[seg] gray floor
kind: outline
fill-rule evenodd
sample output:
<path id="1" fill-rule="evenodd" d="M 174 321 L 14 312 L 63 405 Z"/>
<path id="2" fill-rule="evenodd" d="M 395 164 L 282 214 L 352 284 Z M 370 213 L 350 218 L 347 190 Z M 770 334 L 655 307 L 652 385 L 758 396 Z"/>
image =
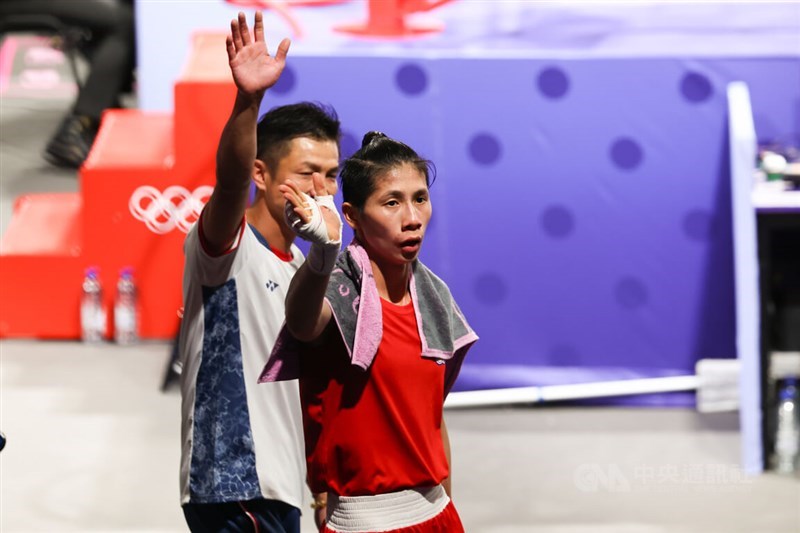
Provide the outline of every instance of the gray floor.
<path id="1" fill-rule="evenodd" d="M 736 414 L 700 415 L 690 410 L 545 407 L 452 411 L 447 414 L 453 449 L 454 497 L 469 533 L 698 532 L 800 532 L 800 480 L 770 475 L 744 479 L 739 469 L 739 439 Z M 166 344 L 150 343 L 134 347 L 86 346 L 76 342 L 45 342 L 7 340 L 0 342 L 0 427 L 10 441 L 0 456 L 0 530 L 4 533 L 67 531 L 185 531 L 178 503 L 179 397 L 175 389 L 163 394 L 158 389 L 168 353 Z M 52 169 L 38 155 L 69 103 L 65 100 L 38 101 L 1 99 L 0 104 L 0 231 L 7 227 L 14 197 L 25 192 L 78 190 L 75 172 Z M 309 517 L 305 517 L 304 531 L 313 532 Z"/>
<path id="2" fill-rule="evenodd" d="M 800 480 L 770 475 L 744 479 L 738 468 L 739 444 L 735 414 L 699 415 L 690 410 L 546 407 L 451 411 L 446 414 L 453 447 L 454 498 L 469 532 L 490 533 L 550 532 L 557 533 L 610 532 L 800 532 Z M 0 458 L 0 531 L 7 533 L 42 531 L 184 531 L 178 504 L 179 396 L 175 388 L 163 394 L 158 389 L 168 352 L 167 344 L 150 343 L 134 347 L 86 346 L 76 342 L 0 341 L 0 424 L 9 441 Z M 314 531 L 306 516 L 303 531 Z"/>

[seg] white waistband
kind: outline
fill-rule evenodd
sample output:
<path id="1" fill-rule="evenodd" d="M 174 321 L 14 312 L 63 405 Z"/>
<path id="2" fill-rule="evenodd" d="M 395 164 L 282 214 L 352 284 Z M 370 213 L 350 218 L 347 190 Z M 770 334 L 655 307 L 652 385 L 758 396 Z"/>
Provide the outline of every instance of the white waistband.
<path id="1" fill-rule="evenodd" d="M 342 533 L 354 533 L 366 531 L 386 531 L 415 525 L 426 521 L 436 516 L 446 508 L 450 500 L 442 486 L 438 485 L 431 488 L 415 488 L 386 494 L 348 497 L 328 494 L 328 507 L 327 528 Z"/>

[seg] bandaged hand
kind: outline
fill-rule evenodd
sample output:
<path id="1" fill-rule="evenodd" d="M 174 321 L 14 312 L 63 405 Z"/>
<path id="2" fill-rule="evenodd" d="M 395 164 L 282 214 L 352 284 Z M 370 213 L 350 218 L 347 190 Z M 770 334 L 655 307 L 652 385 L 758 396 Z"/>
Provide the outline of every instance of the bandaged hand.
<path id="1" fill-rule="evenodd" d="M 306 261 L 311 270 L 322 275 L 328 275 L 332 270 L 341 247 L 342 235 L 342 223 L 331 195 L 322 194 L 312 197 L 301 191 L 293 182 L 288 181 L 286 185 L 281 185 L 280 188 L 286 200 L 284 211 L 286 222 L 298 236 L 311 243 L 311 247 L 307 256 Z"/>
<path id="2" fill-rule="evenodd" d="M 312 197 L 304 193 L 300 192 L 302 203 L 296 207 L 291 201 L 286 201 L 284 213 L 287 224 L 291 227 L 298 236 L 313 244 L 326 245 L 337 243 L 341 244 L 341 222 L 332 196 L 328 195 Z M 324 207 L 336 215 L 338 224 L 338 232 L 335 238 L 331 238 L 328 226 L 322 211 Z M 306 220 L 297 211 L 298 207 L 306 214 Z"/>

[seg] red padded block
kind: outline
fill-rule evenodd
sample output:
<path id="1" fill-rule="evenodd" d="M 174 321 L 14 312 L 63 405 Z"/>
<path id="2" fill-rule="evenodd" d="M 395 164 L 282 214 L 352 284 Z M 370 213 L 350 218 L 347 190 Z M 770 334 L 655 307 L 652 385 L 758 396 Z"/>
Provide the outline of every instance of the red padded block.
<path id="1" fill-rule="evenodd" d="M 75 193 L 58 194 L 35 194 L 22 196 L 16 200 L 11 221 L 0 243 L 0 337 L 75 338 L 79 332 L 79 302 L 83 268 L 80 256 L 81 250 L 81 197 Z"/>
<path id="2" fill-rule="evenodd" d="M 175 151 L 178 165 L 187 167 L 192 174 L 204 168 L 214 166 L 216 150 L 220 136 L 234 102 L 236 91 L 230 72 L 225 45 L 225 34 L 199 33 L 193 36 L 191 51 L 181 76 L 174 88 L 175 116 Z"/>
<path id="3" fill-rule="evenodd" d="M 8 227 L 0 242 L 0 255 L 53 255 L 76 256 L 80 255 L 81 237 L 81 223 L 80 214 L 82 203 L 80 195 L 76 193 L 26 194 L 15 199 L 12 217 Z"/>
<path id="4" fill-rule="evenodd" d="M 171 114 L 161 113 L 144 113 L 137 110 L 111 110 L 104 113 L 100 129 L 83 168 L 136 168 L 145 167 L 162 168 L 171 167 L 174 162 L 173 137 L 173 122 Z"/>
<path id="5" fill-rule="evenodd" d="M 84 268 L 80 257 L 65 256 L 3 255 L 0 259 L 0 337 L 55 339 L 73 339 L 80 337 L 79 310 L 80 294 Z"/>
<path id="6" fill-rule="evenodd" d="M 141 336 L 149 338 L 169 338 L 175 334 L 178 324 L 177 311 L 181 305 L 181 291 L 183 260 L 183 243 L 186 231 L 196 219 L 211 189 L 207 175 L 189 176 L 178 173 L 173 169 L 93 169 L 82 170 L 84 196 L 87 201 L 84 210 L 86 245 L 83 250 L 85 258 L 100 266 L 103 272 L 113 279 L 122 267 L 133 266 L 138 287 L 141 321 Z"/>
<path id="7" fill-rule="evenodd" d="M 132 266 L 139 291 L 140 333 L 144 338 L 169 338 L 174 335 L 178 324 L 176 312 L 181 303 L 182 246 L 184 235 L 176 224 L 169 221 L 183 215 L 182 227 L 187 227 L 195 219 L 194 210 L 178 213 L 182 200 L 184 209 L 196 206 L 188 193 L 180 193 L 188 187 L 175 172 L 172 153 L 173 126 L 171 117 L 134 111 L 107 112 L 89 159 L 81 170 L 81 186 L 83 197 L 84 242 L 83 257 L 85 261 L 100 266 L 102 279 L 107 288 L 106 299 L 109 309 L 113 302 L 114 284 L 121 267 Z M 164 203 L 167 196 L 173 199 Z"/>

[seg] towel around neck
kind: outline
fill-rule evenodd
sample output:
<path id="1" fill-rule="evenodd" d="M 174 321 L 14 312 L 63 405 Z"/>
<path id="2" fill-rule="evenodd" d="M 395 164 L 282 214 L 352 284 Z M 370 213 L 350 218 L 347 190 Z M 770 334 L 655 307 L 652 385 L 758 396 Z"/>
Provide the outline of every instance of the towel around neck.
<path id="1" fill-rule="evenodd" d="M 368 255 L 355 239 L 339 256 L 328 285 L 325 298 L 330 306 L 339 332 L 353 364 L 365 370 L 372 364 L 382 338 L 382 315 L 380 299 Z M 445 361 L 448 366 L 446 391 L 452 386 L 465 354 L 478 337 L 468 324 L 444 282 L 418 260 L 412 264 L 410 291 L 421 341 L 421 356 Z M 299 357 L 304 344 L 292 337 L 284 323 L 271 356 L 260 377 L 259 382 L 287 380 L 299 378 Z"/>

